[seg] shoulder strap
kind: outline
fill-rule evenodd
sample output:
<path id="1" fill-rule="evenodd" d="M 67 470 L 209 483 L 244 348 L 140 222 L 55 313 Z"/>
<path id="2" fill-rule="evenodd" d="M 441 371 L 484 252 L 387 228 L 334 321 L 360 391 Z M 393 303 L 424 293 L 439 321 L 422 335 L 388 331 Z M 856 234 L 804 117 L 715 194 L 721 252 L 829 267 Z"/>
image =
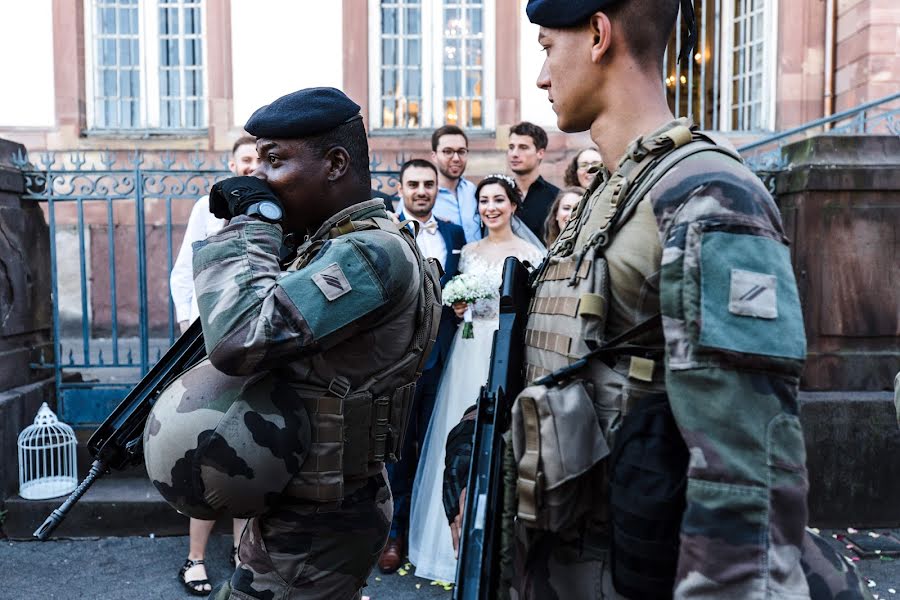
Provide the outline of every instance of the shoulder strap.
<path id="1" fill-rule="evenodd" d="M 610 230 L 614 232 L 622 227 L 633 214 L 640 200 L 673 168 L 679 163 L 689 157 L 704 152 L 718 152 L 740 162 L 744 162 L 737 152 L 703 133 L 696 131 L 692 132 L 685 127 L 676 127 L 660 137 L 672 140 L 668 147 L 658 146 L 643 154 L 643 159 L 626 161 L 621 168 L 626 170 L 620 197 L 621 209 L 611 223 Z M 687 130 L 691 137 L 686 142 L 682 130 Z M 608 245 L 612 238 L 611 234 L 606 239 L 604 245 Z"/>

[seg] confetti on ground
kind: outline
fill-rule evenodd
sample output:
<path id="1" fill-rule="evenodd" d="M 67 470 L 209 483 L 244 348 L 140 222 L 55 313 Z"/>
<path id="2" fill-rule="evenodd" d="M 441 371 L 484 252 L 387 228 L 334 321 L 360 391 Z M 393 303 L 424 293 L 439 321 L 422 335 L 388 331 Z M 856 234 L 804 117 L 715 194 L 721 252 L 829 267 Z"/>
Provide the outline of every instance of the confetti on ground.
<path id="1" fill-rule="evenodd" d="M 877 538 L 881 537 L 881 535 L 875 532 L 870 532 L 872 531 L 868 532 L 868 535 L 873 538 Z"/>
<path id="2" fill-rule="evenodd" d="M 821 532 L 819 528 L 810 528 L 810 532 L 811 530 L 814 534 L 819 535 Z"/>
<path id="3" fill-rule="evenodd" d="M 869 588 L 873 588 L 876 587 L 876 583 L 872 580 L 868 580 L 867 584 Z"/>
<path id="4" fill-rule="evenodd" d="M 416 589 L 421 589 L 421 584 L 417 583 L 416 585 Z"/>
<path id="5" fill-rule="evenodd" d="M 889 587 L 888 592 L 892 594 L 896 594 L 896 590 L 894 588 L 890 588 Z"/>
<path id="6" fill-rule="evenodd" d="M 400 576 L 406 576 L 408 573 L 407 569 L 401 568 L 397 570 L 397 574 Z"/>
<path id="7" fill-rule="evenodd" d="M 435 586 L 442 586 L 445 591 L 452 591 L 454 584 L 446 581 L 434 580 L 436 581 L 432 581 L 430 585 Z"/>
<path id="8" fill-rule="evenodd" d="M 849 527 L 848 526 L 847 531 L 849 534 L 855 534 L 859 531 L 851 527 Z"/>
<path id="9" fill-rule="evenodd" d="M 375 577 L 375 581 L 377 582 L 381 582 L 383 580 L 379 577 Z"/>

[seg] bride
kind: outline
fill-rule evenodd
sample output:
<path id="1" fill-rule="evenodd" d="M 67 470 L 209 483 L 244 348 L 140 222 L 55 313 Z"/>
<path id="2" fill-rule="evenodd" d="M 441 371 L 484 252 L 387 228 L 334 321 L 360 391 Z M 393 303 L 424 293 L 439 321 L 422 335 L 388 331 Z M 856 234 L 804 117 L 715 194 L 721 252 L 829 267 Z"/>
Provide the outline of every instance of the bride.
<path id="1" fill-rule="evenodd" d="M 449 583 L 455 581 L 456 563 L 450 531 L 441 500 L 445 442 L 450 429 L 459 422 L 465 410 L 476 402 L 481 387 L 487 380 L 494 331 L 498 328 L 499 299 L 479 300 L 472 306 L 474 338 L 463 339 L 461 326 L 453 342 L 436 397 L 435 407 L 423 446 L 412 493 L 409 541 L 409 558 L 416 568 L 415 576 Z M 495 289 L 500 287 L 504 260 L 511 255 L 536 267 L 542 260 L 546 250 L 540 242 L 514 215 L 521 201 L 521 195 L 514 181 L 506 175 L 488 175 L 476 188 L 479 216 L 488 233 L 485 239 L 463 246 L 460 259 L 460 272 L 482 274 L 496 282 Z M 452 306 L 460 318 L 468 307 L 463 301 Z"/>

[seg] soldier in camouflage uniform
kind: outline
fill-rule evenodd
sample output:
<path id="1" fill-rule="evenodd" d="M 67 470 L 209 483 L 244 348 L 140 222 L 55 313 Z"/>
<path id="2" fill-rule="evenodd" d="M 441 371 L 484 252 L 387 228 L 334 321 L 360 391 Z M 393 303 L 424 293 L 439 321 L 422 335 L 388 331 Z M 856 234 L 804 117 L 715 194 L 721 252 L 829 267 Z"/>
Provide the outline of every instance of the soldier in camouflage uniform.
<path id="1" fill-rule="evenodd" d="M 218 233 L 194 245 L 194 277 L 208 358 L 161 394 L 145 431 L 146 465 L 158 489 L 176 508 L 193 517 L 252 516 L 239 545 L 240 564 L 229 582 L 213 591 L 211 598 L 357 599 L 388 535 L 393 506 L 383 461 L 397 459 L 415 385 L 435 334 L 440 311 L 438 270 L 420 255 L 411 232 L 390 220 L 380 200 L 369 201 L 368 145 L 358 106 L 335 88 L 314 88 L 292 93 L 255 112 L 244 128 L 257 137 L 261 164 L 251 177 L 236 177 L 216 184 L 210 194 L 211 211 L 231 222 Z M 279 260 L 284 235 L 305 239 L 293 254 Z"/>
<path id="2" fill-rule="evenodd" d="M 663 53 L 679 11 L 679 0 L 529 0 L 527 10 L 531 21 L 541 26 L 539 40 L 547 55 L 537 86 L 548 91 L 561 131 L 590 131 L 605 163 L 551 251 L 537 278 L 526 331 L 526 381 L 531 382 L 568 365 L 604 343 L 662 317 L 660 325 L 644 329 L 635 343 L 658 352 L 621 356 L 611 365 L 592 359 L 576 383 L 585 390 L 598 417 L 597 433 L 606 441 L 590 444 L 584 477 L 599 477 L 599 491 L 578 526 L 555 531 L 527 525 L 542 508 L 536 487 L 552 493 L 546 456 L 529 464 L 520 454 L 523 436 L 516 433 L 517 413 L 534 388 L 524 390 L 513 409 L 512 446 L 516 447 L 518 512 L 512 597 L 545 600 L 625 597 L 613 586 L 608 549 L 616 508 L 609 505 L 609 455 L 626 414 L 651 396 L 665 396 L 688 449 L 687 485 L 673 590 L 654 590 L 654 597 L 737 599 L 790 598 L 867 598 L 870 594 L 852 569 L 821 540 L 805 532 L 807 482 L 804 441 L 798 415 L 797 388 L 806 350 L 800 305 L 779 212 L 763 185 L 732 150 L 671 115 L 660 79 Z M 449 437 L 444 497 L 456 497 L 471 448 L 454 437 L 466 429 L 465 420 Z M 658 573 L 642 571 L 629 577 L 650 580 Z M 575 443 L 559 433 L 559 444 Z M 689 1 L 682 8 L 693 16 Z"/>

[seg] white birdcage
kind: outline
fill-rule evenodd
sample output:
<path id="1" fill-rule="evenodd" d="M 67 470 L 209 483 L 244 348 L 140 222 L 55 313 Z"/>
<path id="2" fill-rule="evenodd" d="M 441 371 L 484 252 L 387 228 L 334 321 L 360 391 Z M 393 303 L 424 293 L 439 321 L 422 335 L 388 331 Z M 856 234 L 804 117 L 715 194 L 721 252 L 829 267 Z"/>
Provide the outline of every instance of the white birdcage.
<path id="1" fill-rule="evenodd" d="M 38 411 L 33 424 L 24 429 L 18 437 L 19 483 L 19 493 L 22 498 L 33 500 L 47 499 L 65 495 L 73 491 L 78 483 L 76 469 L 76 439 L 73 429 L 68 425 L 59 421 L 56 415 L 44 402 Z"/>

